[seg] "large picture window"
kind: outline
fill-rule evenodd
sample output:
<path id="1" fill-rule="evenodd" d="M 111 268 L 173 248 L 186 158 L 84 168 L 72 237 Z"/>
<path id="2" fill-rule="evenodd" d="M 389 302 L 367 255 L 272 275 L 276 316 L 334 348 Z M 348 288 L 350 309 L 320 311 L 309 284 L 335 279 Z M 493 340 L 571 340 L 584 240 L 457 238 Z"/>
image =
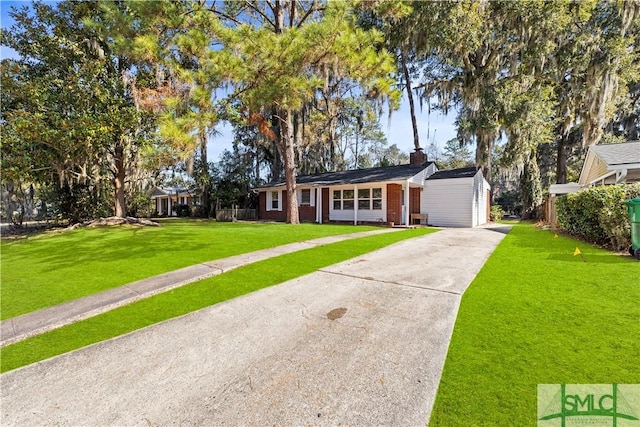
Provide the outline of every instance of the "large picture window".
<path id="1" fill-rule="evenodd" d="M 370 210 L 371 208 L 371 190 L 369 189 L 359 189 L 358 192 L 358 209 L 361 210 Z"/>
<path id="2" fill-rule="evenodd" d="M 341 210 L 342 208 L 342 194 L 341 190 L 334 190 L 333 193 L 333 209 L 336 210 Z"/>
<path id="3" fill-rule="evenodd" d="M 342 193 L 343 210 L 354 210 L 354 190 L 343 190 Z"/>
<path id="4" fill-rule="evenodd" d="M 382 188 L 373 188 L 372 191 L 372 209 L 375 210 L 382 210 Z"/>
<path id="5" fill-rule="evenodd" d="M 358 210 L 382 210 L 382 188 L 374 188 L 372 189 L 358 189 Z"/>
<path id="6" fill-rule="evenodd" d="M 333 190 L 333 210 L 354 210 L 354 190 Z"/>

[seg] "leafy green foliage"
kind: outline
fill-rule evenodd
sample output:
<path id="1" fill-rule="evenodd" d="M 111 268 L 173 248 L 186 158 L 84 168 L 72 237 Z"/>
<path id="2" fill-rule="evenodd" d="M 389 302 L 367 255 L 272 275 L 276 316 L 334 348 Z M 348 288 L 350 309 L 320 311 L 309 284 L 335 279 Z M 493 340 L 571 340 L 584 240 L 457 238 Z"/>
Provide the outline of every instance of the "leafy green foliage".
<path id="1" fill-rule="evenodd" d="M 493 222 L 497 222 L 503 219 L 504 212 L 500 205 L 492 205 L 490 209 L 490 220 Z"/>
<path id="2" fill-rule="evenodd" d="M 626 250 L 630 244 L 630 225 L 626 206 L 624 202 L 629 199 L 640 197 L 640 183 L 630 185 L 615 185 L 594 187 L 575 193 L 565 195 L 557 198 L 556 206 L 559 224 L 569 232 L 595 242 L 606 244 L 617 250 Z"/>
<path id="3" fill-rule="evenodd" d="M 120 216 L 124 215 L 125 185 L 136 185 L 132 171 L 136 169 L 139 149 L 144 146 L 149 132 L 150 118 L 136 109 L 127 83 L 137 73 L 140 78 L 143 72 L 142 66 L 134 67 L 128 57 L 114 52 L 110 37 L 97 25 L 106 18 L 96 2 L 63 1 L 53 5 L 38 3 L 11 12 L 17 25 L 2 33 L 2 43 L 16 50 L 20 58 L 3 61 L 2 74 L 3 98 L 1 113 L 3 127 L 2 158 L 3 182 L 30 183 L 71 189 L 77 185 L 92 189 L 95 198 L 110 190 L 114 192 L 112 200 L 115 213 Z"/>

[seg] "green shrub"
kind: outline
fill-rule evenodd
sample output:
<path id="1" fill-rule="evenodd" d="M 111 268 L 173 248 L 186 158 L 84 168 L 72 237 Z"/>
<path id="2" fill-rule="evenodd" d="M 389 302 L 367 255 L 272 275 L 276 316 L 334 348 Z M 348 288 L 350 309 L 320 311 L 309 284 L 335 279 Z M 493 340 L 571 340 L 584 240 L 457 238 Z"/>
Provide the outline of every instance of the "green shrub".
<path id="1" fill-rule="evenodd" d="M 502 219 L 504 214 L 504 212 L 501 206 L 499 205 L 492 205 L 490 209 L 490 219 L 492 222 L 496 222 Z"/>
<path id="2" fill-rule="evenodd" d="M 640 183 L 627 185 L 615 185 L 594 187 L 578 192 L 559 197 L 556 205 L 559 224 L 569 232 L 595 242 L 607 245 L 616 250 L 624 250 L 630 245 L 630 226 L 625 201 L 632 198 L 640 197 Z"/>
<path id="3" fill-rule="evenodd" d="M 175 211 L 177 216 L 180 217 L 189 217 L 191 213 L 189 205 L 183 204 L 177 204 L 173 206 L 174 211 Z"/>

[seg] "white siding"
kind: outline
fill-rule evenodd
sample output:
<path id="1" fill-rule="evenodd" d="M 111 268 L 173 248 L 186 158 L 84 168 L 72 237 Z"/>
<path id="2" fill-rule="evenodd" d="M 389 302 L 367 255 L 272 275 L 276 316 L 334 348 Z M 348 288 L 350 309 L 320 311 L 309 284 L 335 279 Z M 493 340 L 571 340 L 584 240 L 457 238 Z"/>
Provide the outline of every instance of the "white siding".
<path id="1" fill-rule="evenodd" d="M 409 179 L 410 183 L 417 184 L 421 186 L 424 185 L 426 179 L 437 171 L 437 167 L 432 163 L 426 168 L 414 176 Z"/>
<path id="2" fill-rule="evenodd" d="M 426 180 L 425 187 L 421 199 L 421 212 L 428 214 L 428 223 L 435 226 L 450 227 L 473 227 L 473 222 L 472 218 L 473 214 L 472 201 L 473 203 L 473 190 L 474 178 L 454 178 L 452 179 L 446 179 Z"/>
<path id="3" fill-rule="evenodd" d="M 490 218 L 487 218 L 487 204 L 491 202 L 487 198 L 487 192 L 490 188 L 487 182 L 483 177 L 482 173 L 478 171 L 474 178 L 473 189 L 473 203 L 472 207 L 473 213 L 473 227 L 482 225 L 488 222 Z"/>

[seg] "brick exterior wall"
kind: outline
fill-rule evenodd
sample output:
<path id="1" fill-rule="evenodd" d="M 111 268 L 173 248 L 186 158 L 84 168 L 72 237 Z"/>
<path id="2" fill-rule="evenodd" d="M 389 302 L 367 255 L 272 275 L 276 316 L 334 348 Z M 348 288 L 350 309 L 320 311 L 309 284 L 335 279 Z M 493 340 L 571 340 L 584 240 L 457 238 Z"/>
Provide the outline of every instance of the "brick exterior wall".
<path id="1" fill-rule="evenodd" d="M 402 186 L 398 184 L 387 184 L 387 221 L 397 224 L 401 224 L 402 208 Z"/>
<path id="2" fill-rule="evenodd" d="M 314 206 L 300 206 L 298 207 L 299 211 L 299 216 L 300 222 L 315 222 L 316 218 L 316 207 Z"/>
<path id="3" fill-rule="evenodd" d="M 282 222 L 286 221 L 286 210 L 287 196 L 286 191 L 282 191 L 282 211 L 277 211 L 273 210 L 267 212 L 266 208 L 267 194 L 264 190 L 259 193 L 259 201 L 258 218 L 261 220 L 282 221 Z M 316 222 L 316 206 L 299 206 L 299 218 L 301 222 Z"/>
<path id="4" fill-rule="evenodd" d="M 266 211 L 266 200 L 267 200 L 265 191 L 261 191 L 259 194 L 259 201 L 258 218 L 261 220 L 286 221 L 286 210 L 284 210 L 287 202 L 287 197 L 286 192 L 282 192 L 282 211 Z"/>

